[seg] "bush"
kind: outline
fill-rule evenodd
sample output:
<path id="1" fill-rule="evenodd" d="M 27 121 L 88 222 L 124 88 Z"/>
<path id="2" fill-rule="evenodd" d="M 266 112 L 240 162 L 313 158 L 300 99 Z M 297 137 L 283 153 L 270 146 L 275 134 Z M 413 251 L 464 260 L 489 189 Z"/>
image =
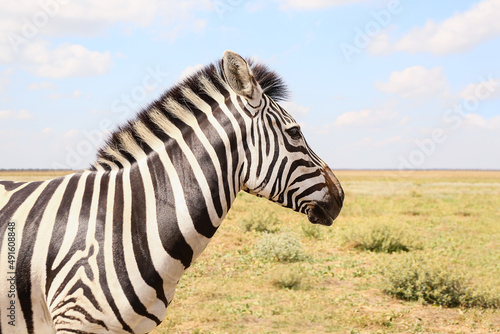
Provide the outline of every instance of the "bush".
<path id="1" fill-rule="evenodd" d="M 282 233 L 280 234 L 267 234 L 257 243 L 255 255 L 258 257 L 268 261 L 289 262 L 296 262 L 305 260 L 306 256 L 299 241 L 293 237 L 290 233 Z"/>
<path id="2" fill-rule="evenodd" d="M 322 230 L 316 225 L 310 224 L 306 224 L 308 225 L 302 225 L 302 229 L 303 233 L 307 238 L 311 238 L 319 240 L 321 240 L 323 236 L 322 235 Z"/>
<path id="3" fill-rule="evenodd" d="M 272 212 L 265 210 L 260 211 L 252 211 L 249 216 L 241 221 L 241 225 L 246 232 L 254 231 L 261 232 L 271 233 L 275 233 L 279 231 L 280 219 Z"/>
<path id="4" fill-rule="evenodd" d="M 408 228 L 387 223 L 377 224 L 369 223 L 371 224 L 358 225 L 356 228 L 349 231 L 344 235 L 344 239 L 355 248 L 368 251 L 377 252 L 393 253 L 402 251 L 407 252 L 413 249 L 421 248 L 408 233 Z"/>
<path id="5" fill-rule="evenodd" d="M 302 275 L 295 270 L 288 268 L 284 270 L 281 270 L 275 274 L 271 284 L 279 288 L 291 290 L 299 290 L 302 284 Z"/>
<path id="6" fill-rule="evenodd" d="M 384 291 L 389 294 L 403 300 L 418 301 L 449 307 L 465 307 L 500 308 L 500 297 L 495 293 L 486 288 L 482 291 L 469 285 L 470 279 L 463 271 L 459 271 L 448 265 L 442 259 L 426 257 L 419 255 L 405 256 L 402 261 L 395 262 L 388 266 L 384 271 L 387 281 Z"/>

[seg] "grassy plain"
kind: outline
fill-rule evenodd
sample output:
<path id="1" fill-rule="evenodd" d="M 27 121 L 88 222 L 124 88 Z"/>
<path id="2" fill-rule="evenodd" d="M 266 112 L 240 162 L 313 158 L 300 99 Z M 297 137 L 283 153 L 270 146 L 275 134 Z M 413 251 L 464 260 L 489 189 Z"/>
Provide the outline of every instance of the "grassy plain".
<path id="1" fill-rule="evenodd" d="M 227 217 L 206 250 L 182 278 L 166 318 L 154 334 L 167 333 L 500 333 L 500 310 L 494 308 L 446 307 L 432 304 L 421 298 L 413 301 L 400 300 L 386 293 L 389 277 L 399 276 L 399 264 L 429 260 L 443 272 L 460 273 L 461 283 L 493 298 L 500 296 L 500 171 L 424 171 L 403 173 L 396 171 L 337 171 L 346 194 L 343 212 L 331 228 L 309 225 L 306 217 L 265 200 L 241 193 Z M 375 238 L 370 232 L 380 226 L 397 240 L 409 245 L 408 252 L 379 252 L 362 250 L 359 246 L 363 238 Z M 287 247 L 289 257 L 273 256 L 272 242 L 279 247 Z M 4 172 L 0 172 L 0 179 L 10 179 Z"/>

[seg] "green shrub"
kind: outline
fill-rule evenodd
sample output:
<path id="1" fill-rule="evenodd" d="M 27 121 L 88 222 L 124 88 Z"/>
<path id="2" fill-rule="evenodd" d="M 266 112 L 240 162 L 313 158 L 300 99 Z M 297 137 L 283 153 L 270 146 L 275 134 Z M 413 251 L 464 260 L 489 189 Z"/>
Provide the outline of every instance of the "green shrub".
<path id="1" fill-rule="evenodd" d="M 273 285 L 279 288 L 291 290 L 300 290 L 302 283 L 302 275 L 296 270 L 288 268 L 284 270 L 280 270 L 279 272 L 275 273 L 272 282 Z"/>
<path id="2" fill-rule="evenodd" d="M 384 291 L 400 299 L 417 301 L 449 307 L 465 307 L 500 308 L 500 296 L 487 288 L 483 287 L 483 290 L 470 286 L 470 277 L 464 273 L 447 264 L 443 259 L 427 257 L 420 255 L 411 255 L 403 258 L 402 260 L 394 262 L 383 271 L 387 281 Z"/>
<path id="3" fill-rule="evenodd" d="M 257 211 L 253 210 L 255 211 L 251 211 L 250 215 L 241 221 L 241 225 L 246 232 L 254 231 L 258 232 L 275 233 L 279 231 L 280 220 L 274 213 L 267 210 Z"/>
<path id="4" fill-rule="evenodd" d="M 417 242 L 412 238 L 408 232 L 409 228 L 388 223 L 383 223 L 379 224 L 369 223 L 370 224 L 359 225 L 347 231 L 344 235 L 344 240 L 355 248 L 368 251 L 377 252 L 393 253 L 402 251 L 407 252 L 411 250 L 420 248 Z"/>
<path id="5" fill-rule="evenodd" d="M 302 225 L 302 231 L 304 235 L 308 238 L 312 238 L 314 239 L 321 240 L 323 236 L 322 235 L 322 230 L 317 225 L 309 224 L 305 224 L 307 225 Z"/>
<path id="6" fill-rule="evenodd" d="M 282 233 L 280 234 L 265 234 L 261 240 L 257 243 L 255 255 L 267 261 L 290 262 L 296 262 L 305 260 L 306 256 L 300 243 L 300 242 L 289 233 Z"/>

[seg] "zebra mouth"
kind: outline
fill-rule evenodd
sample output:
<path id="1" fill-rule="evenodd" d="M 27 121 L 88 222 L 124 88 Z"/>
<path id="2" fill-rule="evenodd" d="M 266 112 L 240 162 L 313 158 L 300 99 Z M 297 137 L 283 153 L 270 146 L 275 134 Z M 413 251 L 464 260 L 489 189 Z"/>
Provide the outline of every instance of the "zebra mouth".
<path id="1" fill-rule="evenodd" d="M 329 205 L 328 208 L 330 209 L 325 208 L 325 203 L 316 203 L 318 204 L 311 205 L 307 213 L 308 218 L 310 222 L 314 224 L 318 224 L 328 226 L 332 226 L 334 219 L 340 214 L 340 209 L 336 209 L 336 208 Z"/>

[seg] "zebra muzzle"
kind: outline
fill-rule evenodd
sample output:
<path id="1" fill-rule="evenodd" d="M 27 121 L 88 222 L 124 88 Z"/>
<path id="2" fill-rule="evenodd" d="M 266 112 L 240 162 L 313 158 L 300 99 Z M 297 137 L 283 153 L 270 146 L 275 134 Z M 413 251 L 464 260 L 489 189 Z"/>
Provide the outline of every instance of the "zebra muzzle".
<path id="1" fill-rule="evenodd" d="M 319 202 L 314 204 L 311 204 L 307 213 L 308 218 L 310 222 L 314 224 L 318 224 L 328 226 L 332 226 L 333 222 L 337 217 L 340 213 L 341 207 L 332 202 L 331 203 L 323 202 Z"/>

